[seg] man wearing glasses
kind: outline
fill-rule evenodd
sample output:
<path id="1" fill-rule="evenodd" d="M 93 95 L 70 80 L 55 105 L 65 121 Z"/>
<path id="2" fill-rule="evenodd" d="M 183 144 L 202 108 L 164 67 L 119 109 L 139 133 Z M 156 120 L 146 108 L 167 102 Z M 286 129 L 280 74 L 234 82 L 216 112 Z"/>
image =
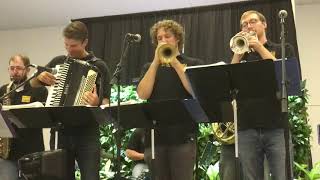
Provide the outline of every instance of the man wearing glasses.
<path id="1" fill-rule="evenodd" d="M 255 60 L 267 59 L 271 59 L 275 60 L 277 58 L 281 58 L 281 46 L 278 44 L 276 44 L 267 39 L 266 35 L 266 31 L 267 25 L 266 19 L 263 14 L 253 10 L 251 10 L 243 13 L 240 20 L 240 26 L 241 30 L 242 31 L 237 34 L 242 34 L 247 33 L 254 34 L 251 36 L 249 36 L 249 46 L 253 52 L 250 53 L 238 54 L 235 53 L 232 59 L 232 63 L 238 63 L 242 60 L 250 61 Z M 292 53 L 292 48 L 291 51 L 286 51 Z"/>
<path id="2" fill-rule="evenodd" d="M 282 180 L 286 179 L 285 159 L 286 155 L 285 149 L 284 128 L 284 123 L 281 117 L 280 99 L 277 100 L 265 98 L 255 98 L 251 99 L 238 101 L 239 131 L 239 156 L 243 172 L 244 178 L 250 180 L 264 180 L 264 159 L 266 156 L 270 169 L 270 173 L 273 180 Z M 241 54 L 234 53 L 231 63 L 238 63 L 242 61 L 250 61 L 270 59 L 275 60 L 281 57 L 281 48 L 280 44 L 276 44 L 267 39 L 266 34 L 267 23 L 264 15 L 257 11 L 251 10 L 243 13 L 240 20 L 240 26 L 241 30 L 238 34 L 250 33 L 248 40 L 251 51 Z M 294 53 L 292 45 L 286 44 L 286 57 L 293 57 Z M 276 111 L 274 107 L 271 107 L 271 103 L 277 105 Z M 222 148 L 222 158 L 224 153 L 224 148 Z M 229 175 L 222 171 L 221 169 L 222 174 Z"/>
<path id="3" fill-rule="evenodd" d="M 11 140 L 9 157 L 5 159 L 0 158 L 0 180 L 18 180 L 18 175 L 17 160 L 26 154 L 30 154 L 35 152 L 39 152 L 44 150 L 42 131 L 42 129 L 18 129 L 13 125 L 17 133 L 17 137 Z M 18 54 L 11 57 L 9 61 L 9 65 L 8 70 L 10 78 L 10 82 L 0 88 L 0 96 L 2 96 L 13 89 L 21 83 L 27 79 L 27 75 L 30 70 L 28 66 L 30 65 L 30 61 L 28 57 L 23 55 Z M 0 103 L 4 105 L 12 105 L 25 104 L 37 101 L 41 102 L 45 102 L 47 95 L 47 89 L 44 87 L 36 88 L 32 88 L 29 83 L 28 83 L 14 91 L 11 95 L 5 98 L 0 100 Z"/>

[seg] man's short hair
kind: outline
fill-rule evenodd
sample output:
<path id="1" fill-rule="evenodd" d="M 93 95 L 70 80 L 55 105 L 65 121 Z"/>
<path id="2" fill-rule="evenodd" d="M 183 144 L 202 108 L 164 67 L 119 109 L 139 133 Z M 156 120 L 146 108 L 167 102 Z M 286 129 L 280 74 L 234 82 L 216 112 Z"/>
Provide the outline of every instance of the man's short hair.
<path id="1" fill-rule="evenodd" d="M 88 31 L 87 26 L 83 23 L 79 21 L 74 21 L 66 26 L 63 31 L 63 36 L 66 38 L 71 39 L 78 40 L 82 42 L 88 38 Z"/>
<path id="2" fill-rule="evenodd" d="M 170 31 L 174 35 L 177 40 L 179 40 L 178 45 L 179 50 L 181 50 L 183 46 L 184 42 L 184 38 L 185 34 L 183 27 L 177 22 L 173 20 L 162 20 L 160 21 L 159 21 L 152 26 L 150 30 L 150 34 L 152 41 L 152 43 L 156 46 L 158 45 L 157 34 L 159 29 L 163 28 L 166 31 Z"/>
<path id="3" fill-rule="evenodd" d="M 243 19 L 249 15 L 254 14 L 256 14 L 261 22 L 266 22 L 266 19 L 264 15 L 259 12 L 255 10 L 250 10 L 245 12 L 244 12 L 241 17 L 240 20 L 240 28 L 242 28 L 242 23 Z"/>
<path id="4" fill-rule="evenodd" d="M 21 54 L 18 54 L 11 56 L 9 60 L 9 65 L 10 63 L 10 62 L 14 60 L 16 57 L 20 57 L 23 62 L 24 66 L 26 67 L 30 65 L 30 61 L 29 57 Z"/>

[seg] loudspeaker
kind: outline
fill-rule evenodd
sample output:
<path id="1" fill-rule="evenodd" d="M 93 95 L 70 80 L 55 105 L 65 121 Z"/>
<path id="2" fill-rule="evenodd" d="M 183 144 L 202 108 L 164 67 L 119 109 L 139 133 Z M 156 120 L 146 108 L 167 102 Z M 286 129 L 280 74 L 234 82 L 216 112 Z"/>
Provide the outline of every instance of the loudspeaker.
<path id="1" fill-rule="evenodd" d="M 30 180 L 67 180 L 67 158 L 66 151 L 61 149 L 57 149 L 57 150 L 38 152 L 26 155 L 22 157 L 18 160 L 19 173 L 20 177 Z"/>

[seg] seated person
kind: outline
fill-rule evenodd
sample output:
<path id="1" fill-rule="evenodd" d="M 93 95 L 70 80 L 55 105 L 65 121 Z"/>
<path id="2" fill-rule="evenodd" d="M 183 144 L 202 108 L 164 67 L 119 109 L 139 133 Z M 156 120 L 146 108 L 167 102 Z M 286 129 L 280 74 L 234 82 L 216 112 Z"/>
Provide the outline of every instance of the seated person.
<path id="1" fill-rule="evenodd" d="M 144 136 L 145 130 L 141 128 L 137 128 L 133 133 L 130 138 L 126 149 L 126 155 L 129 159 L 133 160 L 135 164 L 133 169 L 132 172 L 132 176 L 133 178 L 137 178 L 143 174 L 144 172 L 148 171 L 148 167 L 144 160 L 144 152 L 145 148 L 144 144 Z"/>

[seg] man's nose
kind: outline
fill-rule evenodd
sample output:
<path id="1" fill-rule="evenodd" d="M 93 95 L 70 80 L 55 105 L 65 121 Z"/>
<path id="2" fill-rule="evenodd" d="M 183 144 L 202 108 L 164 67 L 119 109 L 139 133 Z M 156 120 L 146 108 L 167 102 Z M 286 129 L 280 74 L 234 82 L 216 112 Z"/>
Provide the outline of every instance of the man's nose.
<path id="1" fill-rule="evenodd" d="M 165 39 L 163 38 L 159 40 L 159 43 L 165 43 Z"/>
<path id="2" fill-rule="evenodd" d="M 254 26 L 250 23 L 248 23 L 247 27 L 250 31 L 253 27 Z"/>

